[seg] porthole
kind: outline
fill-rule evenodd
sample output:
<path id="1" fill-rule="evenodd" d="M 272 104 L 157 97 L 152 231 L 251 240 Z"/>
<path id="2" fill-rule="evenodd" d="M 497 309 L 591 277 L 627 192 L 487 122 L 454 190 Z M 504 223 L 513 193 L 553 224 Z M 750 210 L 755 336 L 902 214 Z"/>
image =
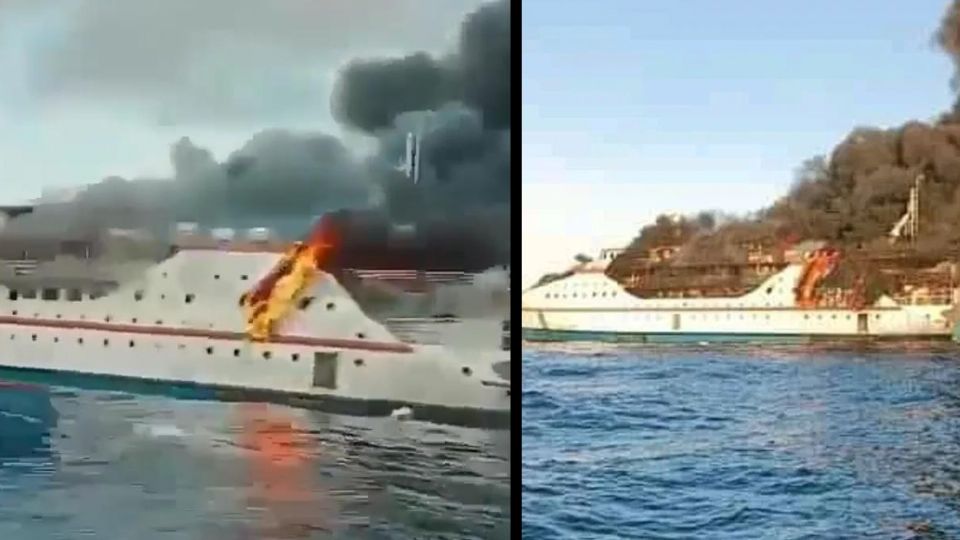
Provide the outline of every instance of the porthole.
<path id="1" fill-rule="evenodd" d="M 131 348 L 135 347 L 135 342 L 134 340 L 130 340 L 129 343 L 129 347 Z"/>
<path id="2" fill-rule="evenodd" d="M 240 355 L 240 349 L 235 348 L 233 351 L 233 356 L 235 357 L 239 357 Z"/>
<path id="3" fill-rule="evenodd" d="M 56 320 L 57 319 L 61 319 L 62 317 L 62 315 L 58 313 L 58 314 L 55 315 Z"/>
<path id="4" fill-rule="evenodd" d="M 144 293 L 142 290 L 138 290 L 134 292 L 134 297 L 136 301 L 140 301 L 143 299 Z"/>
<path id="5" fill-rule="evenodd" d="M 210 346 L 209 346 L 207 347 L 206 348 L 206 353 L 209 355 L 213 354 L 214 349 Z"/>
<path id="6" fill-rule="evenodd" d="M 270 351 L 264 351 L 262 354 L 263 358 L 266 359 L 270 359 L 272 355 Z"/>
<path id="7" fill-rule="evenodd" d="M 219 280 L 220 279 L 220 275 L 219 274 L 215 274 L 214 277 L 215 280 Z"/>
<path id="8" fill-rule="evenodd" d="M 301 310 L 306 310 L 312 303 L 315 297 L 309 296 L 301 298 L 298 302 L 298 308 Z"/>
<path id="9" fill-rule="evenodd" d="M 248 275 L 244 274 L 242 275 L 241 276 L 241 280 L 244 281 L 248 280 Z"/>
<path id="10" fill-rule="evenodd" d="M 299 361 L 300 355 L 297 353 L 292 353 L 291 358 L 293 362 L 295 362 Z"/>
<path id="11" fill-rule="evenodd" d="M 103 343 L 104 346 L 108 346 L 109 344 L 109 340 L 104 338 Z"/>
<path id="12" fill-rule="evenodd" d="M 165 300 L 166 298 L 165 292 L 164 294 L 161 294 L 160 297 L 161 300 Z"/>
<path id="13" fill-rule="evenodd" d="M 104 318 L 105 322 L 111 322 L 112 318 L 112 317 L 108 315 Z"/>
<path id="14" fill-rule="evenodd" d="M 366 337 L 365 333 L 361 332 L 359 332 L 355 334 L 358 339 L 365 339 Z"/>
<path id="15" fill-rule="evenodd" d="M 161 319 L 157 319 L 155 322 L 156 325 L 161 325 L 163 324 L 163 320 Z"/>
<path id="16" fill-rule="evenodd" d="M 13 316 L 17 316 L 18 315 L 18 311 L 17 310 L 13 310 L 12 313 Z"/>
<path id="17" fill-rule="evenodd" d="M 37 335 L 35 334 L 34 333 L 31 337 L 32 341 L 36 341 L 37 339 Z"/>
<path id="18" fill-rule="evenodd" d="M 192 303 L 195 297 L 195 295 L 191 293 L 189 293 L 185 295 L 185 302 L 189 304 L 190 303 Z"/>
<path id="19" fill-rule="evenodd" d="M 82 345 L 84 343 L 84 339 L 81 337 L 77 339 L 77 343 Z"/>
<path id="20" fill-rule="evenodd" d="M 54 340 L 53 338 L 54 343 L 59 343 L 59 339 L 58 337 L 54 337 Z"/>
<path id="21" fill-rule="evenodd" d="M 138 323 L 138 318 L 135 317 L 131 319 L 131 322 L 135 324 Z"/>
<path id="22" fill-rule="evenodd" d="M 335 305 L 333 302 L 329 302 L 326 304 L 326 308 L 329 312 L 330 311 L 334 310 L 336 306 Z"/>
<path id="23" fill-rule="evenodd" d="M 466 366 L 464 366 L 461 371 L 464 375 L 469 376 L 472 374 L 472 370 L 470 367 Z"/>
<path id="24" fill-rule="evenodd" d="M 364 360 L 361 358 L 356 358 L 354 361 L 355 366 L 360 366 L 364 365 Z"/>

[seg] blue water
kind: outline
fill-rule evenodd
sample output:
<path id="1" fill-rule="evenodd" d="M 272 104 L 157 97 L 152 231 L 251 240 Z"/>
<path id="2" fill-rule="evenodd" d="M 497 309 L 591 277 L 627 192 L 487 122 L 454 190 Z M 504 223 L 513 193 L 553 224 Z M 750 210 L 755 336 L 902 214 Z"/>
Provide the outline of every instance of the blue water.
<path id="1" fill-rule="evenodd" d="M 855 349 L 827 347 L 639 347 L 589 344 L 526 348 L 523 357 L 522 428 L 522 537 L 531 539 L 708 538 L 960 538 L 960 348 L 952 346 L 889 345 Z"/>
<path id="2" fill-rule="evenodd" d="M 508 538 L 510 517 L 509 431 L 487 431 L 389 419 L 340 416 L 282 406 L 183 400 L 169 397 L 33 386 L 14 388 L 0 386 L 0 538 L 21 540 L 101 538 L 149 540 L 153 539 L 382 538 Z"/>

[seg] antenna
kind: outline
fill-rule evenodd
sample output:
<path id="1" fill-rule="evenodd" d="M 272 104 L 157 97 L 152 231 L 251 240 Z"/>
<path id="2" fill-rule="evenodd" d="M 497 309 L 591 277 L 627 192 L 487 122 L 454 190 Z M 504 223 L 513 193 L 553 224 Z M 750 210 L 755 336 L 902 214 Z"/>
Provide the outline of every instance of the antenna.
<path id="1" fill-rule="evenodd" d="M 403 160 L 397 168 L 400 171 L 415 184 L 419 184 L 420 174 L 420 167 L 421 155 L 420 157 L 421 138 L 418 133 L 408 132 L 406 138 L 406 146 Z"/>

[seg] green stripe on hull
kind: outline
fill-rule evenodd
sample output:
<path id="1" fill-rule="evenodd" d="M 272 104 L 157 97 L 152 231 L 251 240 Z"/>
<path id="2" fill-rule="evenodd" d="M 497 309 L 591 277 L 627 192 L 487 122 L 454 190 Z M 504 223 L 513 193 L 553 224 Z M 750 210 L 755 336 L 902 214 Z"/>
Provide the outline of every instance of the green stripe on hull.
<path id="1" fill-rule="evenodd" d="M 785 334 L 755 333 L 635 333 L 569 330 L 522 329 L 523 340 L 534 342 L 563 342 L 578 341 L 624 343 L 677 344 L 706 343 L 761 343 L 784 344 L 802 344 L 817 341 L 872 341 L 907 340 L 913 341 L 922 340 L 947 340 L 951 337 L 947 335 L 911 336 L 840 335 Z M 954 340 L 958 339 L 955 333 Z"/>
<path id="2" fill-rule="evenodd" d="M 674 343 L 678 344 L 707 342 L 721 343 L 805 343 L 811 340 L 811 336 L 786 334 L 742 334 L 720 333 L 635 333 L 569 330 L 522 329 L 523 340 L 534 342 L 553 342 L 580 341 L 626 343 Z"/>

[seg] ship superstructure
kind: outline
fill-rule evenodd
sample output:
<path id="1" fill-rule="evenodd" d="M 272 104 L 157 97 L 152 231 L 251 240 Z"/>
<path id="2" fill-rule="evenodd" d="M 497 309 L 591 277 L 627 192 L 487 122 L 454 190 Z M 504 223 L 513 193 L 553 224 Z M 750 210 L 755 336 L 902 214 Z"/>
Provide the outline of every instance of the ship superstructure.
<path id="1" fill-rule="evenodd" d="M 522 323 L 525 340 L 600 339 L 644 341 L 803 340 L 821 337 L 948 338 L 952 333 L 957 292 L 957 265 L 917 251 L 920 177 L 911 191 L 906 214 L 899 220 L 879 250 L 867 245 L 850 253 L 825 241 L 807 240 L 756 233 L 744 226 L 736 242 L 718 243 L 715 236 L 697 235 L 690 223 L 678 218 L 664 217 L 646 244 L 636 241 L 625 250 L 605 250 L 596 261 L 582 260 L 564 272 L 548 275 L 522 295 Z"/>
<path id="2" fill-rule="evenodd" d="M 503 339 L 508 310 L 507 283 L 503 270 L 458 264 L 412 265 L 384 254 L 372 268 L 342 266 L 369 248 L 350 243 L 348 223 L 334 215 L 320 220 L 305 239 L 292 245 L 272 238 L 267 229 L 202 231 L 191 223 L 178 225 L 173 243 L 153 239 L 143 231 L 103 230 L 89 238 L 72 239 L 0 237 L 0 342 L 6 353 L 0 363 L 4 377 L 42 373 L 91 375 L 201 386 L 240 396 L 261 396 L 383 415 L 401 407 L 412 407 L 415 417 L 505 425 L 509 414 L 509 352 Z"/>

